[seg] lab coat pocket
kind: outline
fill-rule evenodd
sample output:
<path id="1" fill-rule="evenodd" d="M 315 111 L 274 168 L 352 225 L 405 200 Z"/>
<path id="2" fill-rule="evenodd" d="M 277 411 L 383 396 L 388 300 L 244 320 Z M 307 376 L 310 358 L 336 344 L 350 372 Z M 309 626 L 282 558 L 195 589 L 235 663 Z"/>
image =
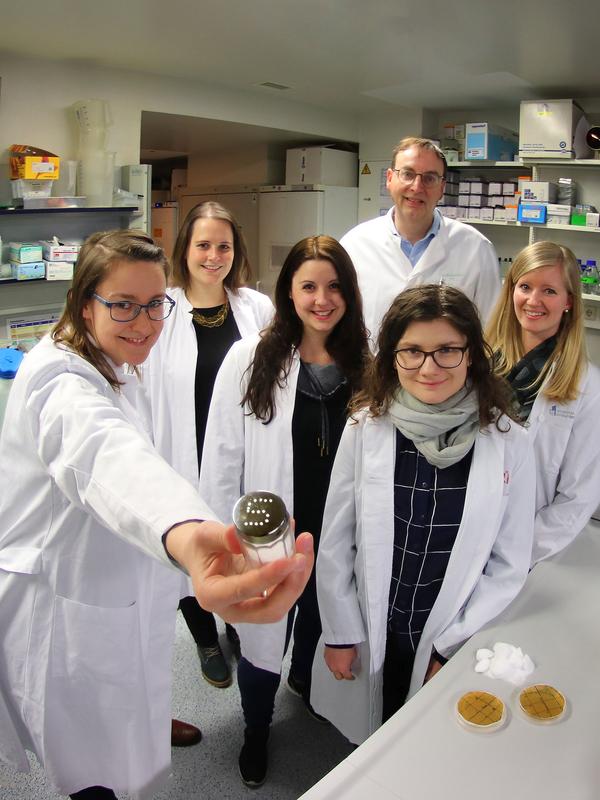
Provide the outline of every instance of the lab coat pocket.
<path id="1" fill-rule="evenodd" d="M 115 708 L 135 708 L 136 690 L 140 662 L 138 608 L 135 603 L 125 607 L 102 607 L 83 604 L 58 595 L 55 599 L 50 666 L 51 678 L 60 683 L 62 693 L 70 696 L 74 701 Z"/>

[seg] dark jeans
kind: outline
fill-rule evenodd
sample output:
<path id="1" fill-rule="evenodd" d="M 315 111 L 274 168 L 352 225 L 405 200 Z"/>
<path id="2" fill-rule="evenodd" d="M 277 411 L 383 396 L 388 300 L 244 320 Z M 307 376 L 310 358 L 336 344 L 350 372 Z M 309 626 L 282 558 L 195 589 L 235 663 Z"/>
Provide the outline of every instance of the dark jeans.
<path id="1" fill-rule="evenodd" d="M 294 632 L 294 642 L 290 672 L 298 682 L 304 685 L 303 696 L 308 703 L 310 695 L 311 671 L 316 648 L 321 632 L 321 626 L 317 603 L 314 571 L 296 607 L 289 613 L 288 618 L 284 653 L 287 649 L 292 631 Z M 271 724 L 274 708 L 275 697 L 282 675 L 255 666 L 242 656 L 238 666 L 237 677 L 246 727 L 253 730 L 268 728 Z"/>
<path id="2" fill-rule="evenodd" d="M 215 618 L 212 613 L 202 609 L 197 600 L 193 595 L 180 600 L 179 607 L 197 646 L 204 647 L 212 646 L 218 643 L 218 632 Z M 226 629 L 230 629 L 233 627 L 226 623 Z"/>
<path id="3" fill-rule="evenodd" d="M 116 796 L 111 789 L 99 786 L 92 786 L 70 795 L 71 800 L 117 800 Z"/>
<path id="4" fill-rule="evenodd" d="M 382 722 L 385 722 L 402 707 L 409 691 L 415 654 L 411 650 L 407 650 L 405 641 L 406 637 L 395 636 L 388 628 L 383 675 L 383 711 Z"/>

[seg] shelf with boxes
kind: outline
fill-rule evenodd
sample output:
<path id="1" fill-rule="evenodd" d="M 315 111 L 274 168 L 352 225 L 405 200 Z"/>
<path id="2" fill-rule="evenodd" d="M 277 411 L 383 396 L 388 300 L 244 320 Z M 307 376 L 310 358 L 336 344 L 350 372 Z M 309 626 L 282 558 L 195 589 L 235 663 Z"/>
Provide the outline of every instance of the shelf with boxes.
<path id="1" fill-rule="evenodd" d="M 455 198 L 445 196 L 440 211 L 469 224 L 487 226 L 492 225 L 510 228 L 523 228 L 527 233 L 527 242 L 519 241 L 519 247 L 544 238 L 544 231 L 556 231 L 574 236 L 584 233 L 600 233 L 600 217 L 589 214 L 578 215 L 574 213 L 576 203 L 600 208 L 600 159 L 543 159 L 539 158 L 510 162 L 487 162 L 483 161 L 455 162 L 450 164 L 450 190 Z M 522 198 L 519 186 L 530 193 L 530 202 L 519 203 Z M 561 202 L 561 181 L 565 186 L 567 201 Z M 500 180 L 501 175 L 507 175 L 511 170 L 513 174 L 510 178 Z M 502 196 L 494 193 L 502 185 Z M 473 187 L 481 189 L 479 194 L 473 192 Z M 575 217 L 580 224 L 570 224 Z M 542 191 L 537 196 L 533 190 Z M 513 197 L 511 183 L 514 187 Z"/>
<path id="2" fill-rule="evenodd" d="M 10 243 L 34 243 L 42 241 L 52 242 L 55 236 L 62 242 L 81 242 L 92 233 L 105 230 L 134 227 L 139 212 L 136 206 L 93 208 L 0 209 L 0 235 L 3 245 L 2 265 L 10 264 Z M 53 269 L 54 280 L 47 280 L 43 277 L 13 278 L 11 266 L 1 271 L 8 276 L 0 280 L 0 339 L 11 338 L 8 332 L 9 322 L 20 316 L 35 321 L 46 317 L 50 323 L 62 307 L 71 281 L 65 270 L 61 273 L 60 260 Z M 27 275 L 27 264 L 21 271 L 23 276 Z"/>

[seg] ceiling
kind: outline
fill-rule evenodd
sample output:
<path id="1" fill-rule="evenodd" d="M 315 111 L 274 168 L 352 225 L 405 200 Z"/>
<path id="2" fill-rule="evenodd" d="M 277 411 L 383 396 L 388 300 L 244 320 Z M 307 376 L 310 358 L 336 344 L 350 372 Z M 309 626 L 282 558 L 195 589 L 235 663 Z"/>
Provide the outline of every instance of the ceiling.
<path id="1" fill-rule="evenodd" d="M 584 0 L 395 0 L 239 0 L 52 0 L 29 0 L 25 3 L 4 3 L 0 21 L 0 48 L 6 53 L 53 59 L 113 67 L 194 80 L 256 94 L 257 101 L 266 94 L 346 113 L 375 113 L 401 106 L 462 110 L 514 105 L 521 99 L 541 97 L 600 97 L 600 77 L 594 65 L 600 21 L 600 5 Z M 259 86 L 266 81 L 288 86 L 283 90 Z M 246 130 L 245 135 L 258 137 L 258 131 Z M 158 141 L 154 150 L 164 149 Z"/>

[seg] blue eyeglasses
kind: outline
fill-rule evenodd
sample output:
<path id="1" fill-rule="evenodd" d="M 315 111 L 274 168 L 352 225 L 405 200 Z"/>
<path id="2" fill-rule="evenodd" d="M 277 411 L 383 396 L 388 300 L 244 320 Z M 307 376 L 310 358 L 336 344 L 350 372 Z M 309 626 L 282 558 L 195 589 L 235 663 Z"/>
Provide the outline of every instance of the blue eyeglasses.
<path id="1" fill-rule="evenodd" d="M 142 310 L 145 310 L 149 318 L 154 321 L 161 321 L 168 318 L 176 304 L 174 300 L 168 296 L 163 299 L 159 299 L 153 300 L 146 304 L 141 304 L 130 301 L 108 301 L 95 293 L 91 296 L 109 309 L 110 315 L 112 320 L 118 322 L 128 322 L 133 320 L 138 317 Z"/>

